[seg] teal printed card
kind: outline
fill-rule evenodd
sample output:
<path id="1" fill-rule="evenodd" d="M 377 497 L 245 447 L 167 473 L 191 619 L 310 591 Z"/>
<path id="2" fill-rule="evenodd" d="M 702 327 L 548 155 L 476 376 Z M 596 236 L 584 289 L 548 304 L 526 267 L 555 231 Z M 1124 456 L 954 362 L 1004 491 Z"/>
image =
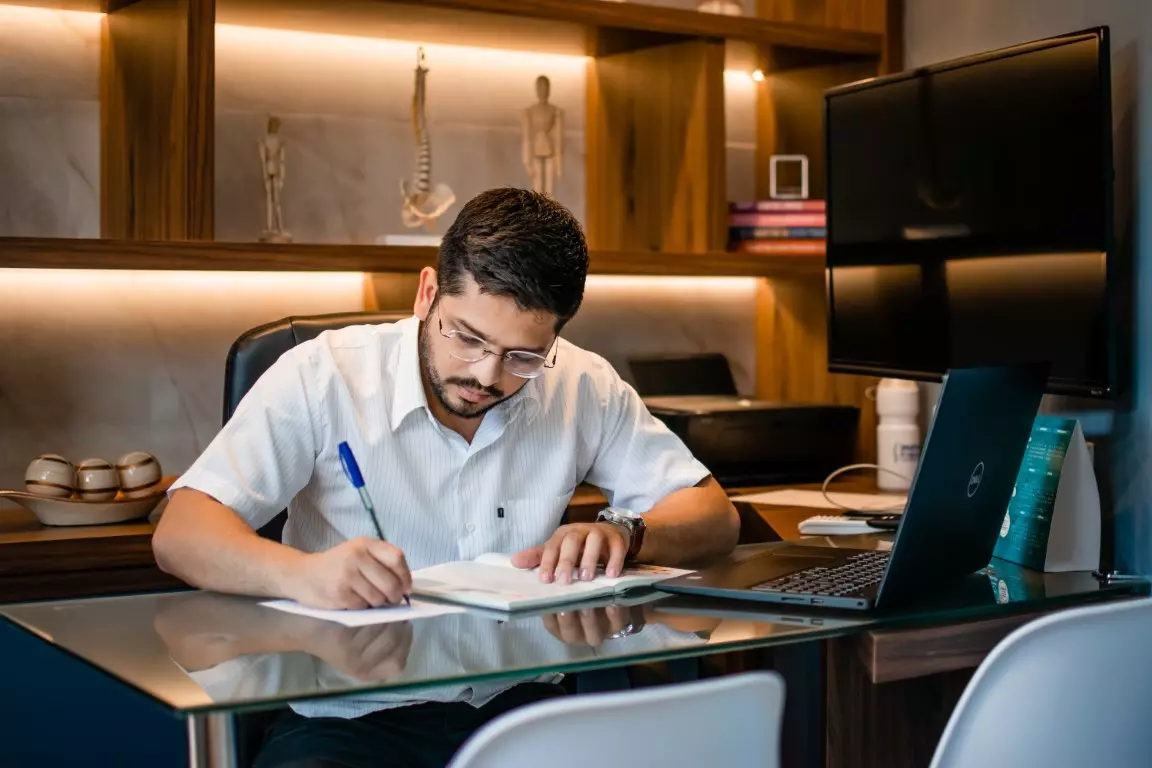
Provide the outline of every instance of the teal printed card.
<path id="1" fill-rule="evenodd" d="M 1065 460 L 1077 426 L 1076 420 L 1049 416 L 1039 416 L 1035 421 L 994 553 L 996 557 L 1036 570 L 1043 571 L 1048 557 L 1049 539 Z"/>

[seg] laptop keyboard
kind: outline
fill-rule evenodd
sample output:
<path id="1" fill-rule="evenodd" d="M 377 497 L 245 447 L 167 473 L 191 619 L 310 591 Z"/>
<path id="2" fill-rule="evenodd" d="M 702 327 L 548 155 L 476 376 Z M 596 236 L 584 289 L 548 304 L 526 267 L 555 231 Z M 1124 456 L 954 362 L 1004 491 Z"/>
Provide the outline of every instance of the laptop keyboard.
<path id="1" fill-rule="evenodd" d="M 809 594 L 836 596 L 849 595 L 881 581 L 889 555 L 889 551 L 871 551 L 852 555 L 839 565 L 832 567 L 813 567 L 754 585 L 750 589 L 756 591 Z"/>

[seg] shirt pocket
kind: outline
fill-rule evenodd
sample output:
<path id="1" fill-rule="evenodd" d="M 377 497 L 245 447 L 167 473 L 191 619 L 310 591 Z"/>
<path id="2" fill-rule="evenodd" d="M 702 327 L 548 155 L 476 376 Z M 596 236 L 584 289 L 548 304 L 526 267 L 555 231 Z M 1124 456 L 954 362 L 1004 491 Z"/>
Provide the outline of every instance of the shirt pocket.
<path id="1" fill-rule="evenodd" d="M 561 523 L 573 493 L 569 492 L 558 496 L 545 496 L 510 499 L 499 502 L 496 525 L 492 527 L 494 538 L 487 551 L 513 553 L 536 546 L 544 544 Z"/>

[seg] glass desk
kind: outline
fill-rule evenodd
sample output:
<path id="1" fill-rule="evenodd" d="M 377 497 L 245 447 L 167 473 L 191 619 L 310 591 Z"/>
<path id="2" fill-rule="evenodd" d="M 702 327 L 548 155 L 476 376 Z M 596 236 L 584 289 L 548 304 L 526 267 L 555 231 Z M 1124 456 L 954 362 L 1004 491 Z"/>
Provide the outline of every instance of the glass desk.
<path id="1" fill-rule="evenodd" d="M 205 734 L 230 722 L 231 713 L 332 699 L 347 701 L 438 699 L 471 688 L 478 694 L 512 682 L 553 675 L 826 639 L 874 629 L 957 622 L 1021 612 L 1039 612 L 1096 600 L 1148 594 L 1149 584 L 1143 581 L 1102 582 L 1089 573 L 1041 574 L 994 560 L 986 570 L 932 599 L 894 613 L 876 614 L 805 610 L 759 603 L 693 598 L 653 592 L 632 593 L 621 599 L 564 606 L 562 610 L 524 615 L 465 612 L 400 623 L 355 628 L 266 608 L 256 599 L 192 591 L 0 606 L 0 615 L 62 651 L 72 655 L 188 719 L 192 766 L 221 763 L 210 756 Z M 741 547 L 733 557 L 754 556 L 770 544 Z M 846 547 L 851 539 L 837 536 L 835 543 Z"/>

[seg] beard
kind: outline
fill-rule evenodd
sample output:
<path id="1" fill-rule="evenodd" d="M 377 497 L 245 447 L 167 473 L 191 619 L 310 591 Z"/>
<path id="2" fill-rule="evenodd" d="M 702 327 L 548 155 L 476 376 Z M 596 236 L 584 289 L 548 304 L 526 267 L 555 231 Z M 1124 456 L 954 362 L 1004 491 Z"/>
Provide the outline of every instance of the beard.
<path id="1" fill-rule="evenodd" d="M 508 399 L 502 390 L 494 386 L 483 386 L 473 377 L 451 377 L 441 379 L 432 362 L 431 355 L 430 330 L 427 323 L 421 323 L 418 348 L 420 365 L 424 378 L 436 399 L 447 412 L 456 417 L 470 419 L 480 418 L 491 409 Z M 455 402 L 450 401 L 444 387 L 449 384 L 457 385 L 488 395 L 493 399 L 486 403 L 472 403 L 462 400 Z"/>

